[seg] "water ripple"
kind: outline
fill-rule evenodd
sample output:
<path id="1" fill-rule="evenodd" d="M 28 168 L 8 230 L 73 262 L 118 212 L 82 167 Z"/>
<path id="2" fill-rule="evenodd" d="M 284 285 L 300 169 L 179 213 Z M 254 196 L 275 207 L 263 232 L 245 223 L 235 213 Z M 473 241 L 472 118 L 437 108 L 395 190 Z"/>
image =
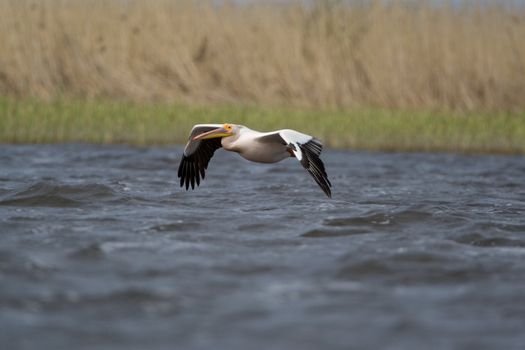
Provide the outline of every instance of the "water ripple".
<path id="1" fill-rule="evenodd" d="M 62 184 L 44 181 L 40 181 L 18 189 L 12 190 L 0 200 L 0 205 L 10 206 L 33 207 L 79 207 L 83 205 L 88 205 L 94 202 L 106 202 L 119 200 L 124 198 L 109 187 L 102 184 Z"/>
<path id="2" fill-rule="evenodd" d="M 183 148 L 77 145 L 1 145 L 0 150 L 0 311 L 1 344 L 7 349 L 89 348 L 139 350 L 147 348 L 220 349 L 345 349 L 349 347 L 381 349 L 483 348 L 519 349 L 525 342 L 523 328 L 525 277 L 525 203 L 522 186 L 525 175 L 525 158 L 436 154 L 373 153 L 326 150 L 322 153 L 333 188 L 333 198 L 328 200 L 296 160 L 290 159 L 273 166 L 251 163 L 219 149 L 212 159 L 204 181 L 198 189 L 186 191 L 178 187 L 177 164 Z"/>
<path id="3" fill-rule="evenodd" d="M 523 239 L 510 238 L 502 236 L 496 235 L 479 234 L 475 233 L 473 234 L 468 234 L 460 236 L 453 240 L 459 243 L 477 247 L 484 247 L 488 248 L 495 247 L 510 247 L 525 248 L 525 240 Z"/>

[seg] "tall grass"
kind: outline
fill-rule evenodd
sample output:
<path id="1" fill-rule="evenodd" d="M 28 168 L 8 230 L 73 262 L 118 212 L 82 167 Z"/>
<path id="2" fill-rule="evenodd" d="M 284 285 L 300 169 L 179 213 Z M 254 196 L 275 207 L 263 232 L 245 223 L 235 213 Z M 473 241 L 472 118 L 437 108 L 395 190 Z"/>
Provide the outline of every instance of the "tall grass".
<path id="1" fill-rule="evenodd" d="M 18 97 L 30 96 L 48 99 L 64 96 L 86 99 L 94 98 L 195 103 L 240 103 L 342 109 L 368 107 L 414 109 L 496 110 L 521 111 L 525 109 L 525 9 L 518 7 L 503 7 L 480 1 L 466 2 L 464 6 L 438 5 L 431 1 L 317 1 L 309 5 L 297 2 L 260 2 L 236 5 L 226 1 L 110 0 L 0 0 L 0 94 Z"/>

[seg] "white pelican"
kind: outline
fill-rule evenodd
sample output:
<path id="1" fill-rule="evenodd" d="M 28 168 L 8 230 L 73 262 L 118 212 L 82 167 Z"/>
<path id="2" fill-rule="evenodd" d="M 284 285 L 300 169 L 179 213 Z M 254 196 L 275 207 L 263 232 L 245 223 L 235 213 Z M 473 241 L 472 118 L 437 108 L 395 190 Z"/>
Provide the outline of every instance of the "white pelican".
<path id="1" fill-rule="evenodd" d="M 287 129 L 264 133 L 252 130 L 244 126 L 232 124 L 198 124 L 192 128 L 188 142 L 185 147 L 178 171 L 181 187 L 185 186 L 188 191 L 189 185 L 193 189 L 200 184 L 200 178 L 204 179 L 208 164 L 215 151 L 221 147 L 229 151 L 237 152 L 244 158 L 253 162 L 266 163 L 274 163 L 290 157 L 295 157 L 311 175 L 327 196 L 331 197 L 331 184 L 327 177 L 324 165 L 319 157 L 323 147 L 321 142 L 313 137 L 296 131 Z"/>

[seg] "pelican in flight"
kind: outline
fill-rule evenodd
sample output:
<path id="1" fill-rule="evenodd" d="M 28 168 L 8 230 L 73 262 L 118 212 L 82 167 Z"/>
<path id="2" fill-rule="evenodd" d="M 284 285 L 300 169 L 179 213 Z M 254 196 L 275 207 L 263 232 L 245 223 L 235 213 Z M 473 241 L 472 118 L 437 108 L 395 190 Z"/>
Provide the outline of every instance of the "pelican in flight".
<path id="1" fill-rule="evenodd" d="M 295 157 L 314 179 L 328 197 L 331 197 L 331 184 L 327 176 L 324 165 L 319 157 L 323 146 L 321 142 L 314 137 L 292 130 L 287 129 L 270 132 L 258 132 L 241 125 L 231 124 L 200 124 L 193 126 L 178 169 L 178 175 L 181 187 L 185 186 L 187 191 L 191 183 L 191 188 L 195 189 L 195 183 L 199 186 L 201 178 L 204 179 L 207 166 L 215 151 L 219 148 L 238 153 L 244 158 L 251 161 L 261 163 L 275 163 L 290 157 Z"/>

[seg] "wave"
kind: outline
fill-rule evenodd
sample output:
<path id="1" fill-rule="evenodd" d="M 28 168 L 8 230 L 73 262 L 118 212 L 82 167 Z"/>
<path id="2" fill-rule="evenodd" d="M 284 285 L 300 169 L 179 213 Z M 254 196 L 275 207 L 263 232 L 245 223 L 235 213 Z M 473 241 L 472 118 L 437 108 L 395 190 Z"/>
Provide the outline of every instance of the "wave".
<path id="1" fill-rule="evenodd" d="M 332 218 L 324 220 L 324 225 L 331 227 L 367 226 L 375 227 L 382 226 L 391 226 L 416 222 L 426 221 L 433 216 L 431 212 L 420 210 L 408 209 L 395 212 L 371 212 L 363 215 L 348 217 Z"/>
<path id="2" fill-rule="evenodd" d="M 120 200 L 123 197 L 110 187 L 102 184 L 63 184 L 44 181 L 40 181 L 20 188 L 10 191 L 0 199 L 0 205 L 9 206 L 32 207 L 78 207 L 91 204 L 95 202 Z"/>
<path id="3" fill-rule="evenodd" d="M 491 247 L 520 248 L 525 248 L 525 240 L 508 237 L 504 237 L 503 235 L 485 234 L 474 233 L 472 234 L 465 234 L 453 240 L 456 242 L 462 244 L 478 247 L 491 248 Z"/>

